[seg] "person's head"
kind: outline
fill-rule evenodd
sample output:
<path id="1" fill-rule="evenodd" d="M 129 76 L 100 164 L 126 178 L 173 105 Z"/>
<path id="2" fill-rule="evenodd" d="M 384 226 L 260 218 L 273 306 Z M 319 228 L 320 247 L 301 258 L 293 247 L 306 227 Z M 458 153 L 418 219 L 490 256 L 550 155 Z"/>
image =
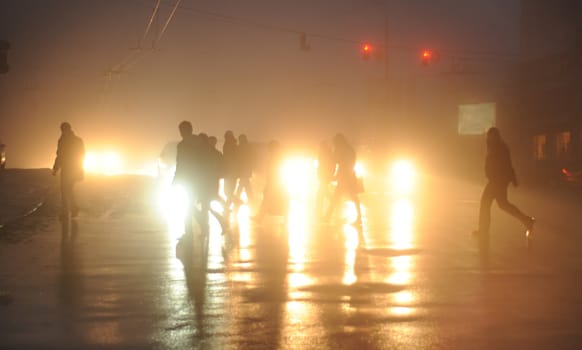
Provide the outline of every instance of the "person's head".
<path id="1" fill-rule="evenodd" d="M 217 137 L 213 136 L 209 136 L 209 143 L 212 147 L 216 147 L 217 143 L 218 142 Z"/>
<path id="2" fill-rule="evenodd" d="M 238 140 L 240 145 L 241 144 L 248 144 L 248 140 L 246 135 L 244 134 L 240 134 Z"/>
<path id="3" fill-rule="evenodd" d="M 179 129 L 180 135 L 184 138 L 188 137 L 192 135 L 193 129 L 191 122 L 187 121 L 182 121 L 179 125 Z"/>
<path id="4" fill-rule="evenodd" d="M 60 129 L 63 134 L 67 134 L 72 133 L 72 128 L 70 124 L 71 123 L 66 122 L 62 122 L 60 126 Z"/>
<path id="5" fill-rule="evenodd" d="M 198 135 L 200 142 L 204 145 L 208 145 L 209 143 L 209 138 L 207 134 L 205 133 L 201 133 Z"/>
<path id="6" fill-rule="evenodd" d="M 225 142 L 230 142 L 235 141 L 236 143 L 236 138 L 234 136 L 233 132 L 231 130 L 227 130 L 224 135 Z"/>
<path id="7" fill-rule="evenodd" d="M 492 127 L 488 129 L 487 134 L 487 144 L 491 145 L 494 144 L 498 144 L 502 142 L 502 139 L 498 128 L 494 127 Z"/>
<path id="8" fill-rule="evenodd" d="M 344 135 L 340 133 L 339 133 L 334 136 L 333 141 L 335 147 L 340 147 L 348 143 Z"/>

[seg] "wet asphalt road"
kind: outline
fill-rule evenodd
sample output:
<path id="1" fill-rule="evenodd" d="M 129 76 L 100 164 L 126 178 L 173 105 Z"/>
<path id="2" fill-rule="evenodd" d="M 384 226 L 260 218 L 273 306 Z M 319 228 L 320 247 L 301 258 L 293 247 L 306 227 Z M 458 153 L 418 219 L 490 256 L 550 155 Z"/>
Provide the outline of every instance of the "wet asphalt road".
<path id="1" fill-rule="evenodd" d="M 180 226 L 164 218 L 153 202 L 156 197 L 148 179 L 120 178 L 85 183 L 79 190 L 85 209 L 77 220 L 62 225 L 51 210 L 39 214 L 43 229 L 34 231 L 31 225 L 2 235 L 20 234 L 30 229 L 23 239 L 0 241 L 0 348 L 15 349 L 361 349 L 582 349 L 582 268 L 580 210 L 575 200 L 542 196 L 526 189 L 510 192 L 511 200 L 538 218 L 534 240 L 528 246 L 520 224 L 495 209 L 490 239 L 479 239 L 470 235 L 476 221 L 481 186 L 454 182 L 436 181 L 415 195 L 402 196 L 374 191 L 363 195 L 364 217 L 362 228 L 346 224 L 350 220 L 339 215 L 331 223 L 321 224 L 303 203 L 293 204 L 288 224 L 273 216 L 258 225 L 248 218 L 254 207 L 242 207 L 231 233 L 223 236 L 214 221 L 206 260 L 196 245 L 193 258 L 184 262 L 176 259 L 175 244 Z"/>

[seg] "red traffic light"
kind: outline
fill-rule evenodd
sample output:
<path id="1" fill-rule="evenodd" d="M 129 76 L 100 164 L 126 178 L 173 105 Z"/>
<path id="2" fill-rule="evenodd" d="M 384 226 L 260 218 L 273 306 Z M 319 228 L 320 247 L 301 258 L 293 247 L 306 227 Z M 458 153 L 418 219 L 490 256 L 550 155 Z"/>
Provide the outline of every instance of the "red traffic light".
<path id="1" fill-rule="evenodd" d="M 431 63 L 432 63 L 434 56 L 433 51 L 426 49 L 422 51 L 421 56 L 421 64 L 423 65 L 427 65 Z"/>
<path id="2" fill-rule="evenodd" d="M 438 50 L 427 49 L 423 49 L 420 56 L 420 61 L 422 65 L 427 66 L 427 65 L 437 63 L 440 59 L 440 54 Z"/>
<path id="3" fill-rule="evenodd" d="M 372 45 L 368 43 L 364 43 L 361 47 L 362 58 L 365 60 L 367 60 L 371 57 L 373 50 L 373 49 Z"/>

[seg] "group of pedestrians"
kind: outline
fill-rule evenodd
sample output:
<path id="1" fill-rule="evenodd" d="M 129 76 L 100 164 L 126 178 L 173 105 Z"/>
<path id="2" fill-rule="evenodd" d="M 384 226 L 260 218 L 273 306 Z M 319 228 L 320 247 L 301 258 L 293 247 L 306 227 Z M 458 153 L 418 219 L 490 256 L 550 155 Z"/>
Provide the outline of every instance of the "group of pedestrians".
<path id="1" fill-rule="evenodd" d="M 182 140 L 177 144 L 176 170 L 173 183 L 181 185 L 188 192 L 189 206 L 185 227 L 187 236 L 192 234 L 194 217 L 203 233 L 208 233 L 210 213 L 216 217 L 224 233 L 229 230 L 229 211 L 240 204 L 243 190 L 250 202 L 254 196 L 250 181 L 253 171 L 255 156 L 246 136 L 241 134 L 237 140 L 232 131 L 225 132 L 222 152 L 217 149 L 217 138 L 204 133 L 194 134 L 192 124 L 185 120 L 178 125 Z M 355 173 L 356 153 L 344 135 L 337 134 L 333 139 L 333 145 L 321 142 L 318 155 L 318 171 L 319 187 L 316 199 L 316 207 L 324 221 L 329 221 L 344 197 L 354 202 L 357 212 L 356 224 L 361 224 L 362 217 L 358 195 L 364 190 Z M 490 206 L 495 199 L 500 208 L 516 218 L 526 227 L 530 236 L 536 219 L 525 214 L 507 200 L 508 184 L 519 185 L 511 162 L 510 151 L 497 128 L 493 127 L 487 131 L 487 154 L 485 164 L 485 174 L 488 180 L 481 197 L 478 229 L 473 232 L 479 235 L 488 234 L 490 225 Z M 61 218 L 75 217 L 79 213 L 74 194 L 74 185 L 83 179 L 83 160 L 85 151 L 83 141 L 74 133 L 70 124 L 64 121 L 60 127 L 62 134 L 58 142 L 57 153 L 53 168 L 53 176 L 60 172 L 61 188 Z M 285 187 L 278 173 L 283 161 L 280 143 L 271 140 L 268 147 L 269 155 L 263 199 L 255 219 L 260 220 L 268 214 L 286 215 L 288 202 Z M 224 209 L 223 215 L 213 210 L 209 204 L 214 200 L 222 201 Z M 220 179 L 224 181 L 224 199 L 219 195 Z M 331 181 L 337 181 L 332 195 L 328 195 Z"/>
<path id="2" fill-rule="evenodd" d="M 192 124 L 188 121 L 184 121 L 179 124 L 179 130 L 182 140 L 177 144 L 176 167 L 173 184 L 179 185 L 186 190 L 188 198 L 188 207 L 185 225 L 186 237 L 192 235 L 193 229 L 193 219 L 196 220 L 203 234 L 209 234 L 209 215 L 211 214 L 219 221 L 223 234 L 229 230 L 229 218 L 231 209 L 240 205 L 243 191 L 251 198 L 252 192 L 250 185 L 250 179 L 253 171 L 254 157 L 246 136 L 242 133 L 237 140 L 231 130 L 226 132 L 222 152 L 217 149 L 217 138 L 204 133 L 194 134 Z M 216 212 L 210 205 L 215 200 L 222 202 L 224 209 L 223 213 Z M 225 198 L 221 198 L 220 192 L 220 179 L 224 179 L 224 190 Z"/>

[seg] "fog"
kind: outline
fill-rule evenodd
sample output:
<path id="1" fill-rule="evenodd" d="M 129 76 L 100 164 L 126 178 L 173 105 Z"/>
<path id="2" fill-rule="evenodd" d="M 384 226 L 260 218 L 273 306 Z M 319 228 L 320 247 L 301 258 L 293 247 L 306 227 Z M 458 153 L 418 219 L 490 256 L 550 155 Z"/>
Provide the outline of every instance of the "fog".
<path id="1" fill-rule="evenodd" d="M 464 103 L 497 102 L 502 106 L 509 104 L 501 99 L 511 87 L 513 62 L 506 58 L 516 54 L 519 46 L 519 1 L 358 1 L 354 0 L 278 1 L 182 1 L 154 51 L 145 50 L 137 61 L 120 74 L 106 75 L 138 46 L 156 1 L 142 0 L 123 1 L 5 0 L 0 3 L 0 35 L 12 45 L 7 58 L 12 69 L 0 78 L 0 139 L 7 145 L 8 167 L 49 167 L 53 159 L 61 121 L 69 121 L 76 133 L 84 139 L 88 150 L 115 149 L 136 162 L 154 160 L 167 142 L 178 139 L 177 124 L 182 120 L 192 120 L 196 130 L 221 137 L 226 130 L 247 134 L 251 141 L 262 142 L 277 138 L 287 145 L 316 147 L 320 140 L 341 131 L 360 148 L 370 144 L 393 148 L 395 144 L 409 143 L 420 154 L 449 151 L 466 141 L 456 140 L 457 106 Z M 156 33 L 160 33 L 174 3 L 165 0 L 142 47 L 149 48 Z M 441 60 L 430 67 L 420 66 L 418 53 L 425 47 L 440 49 Z M 367 61 L 362 59 L 359 45 L 369 41 L 381 53 Z M 311 49 L 307 52 L 300 49 L 300 34 L 305 32 Z M 471 152 L 482 146 L 482 139 L 471 138 Z M 496 53 L 462 60 L 476 52 Z"/>

